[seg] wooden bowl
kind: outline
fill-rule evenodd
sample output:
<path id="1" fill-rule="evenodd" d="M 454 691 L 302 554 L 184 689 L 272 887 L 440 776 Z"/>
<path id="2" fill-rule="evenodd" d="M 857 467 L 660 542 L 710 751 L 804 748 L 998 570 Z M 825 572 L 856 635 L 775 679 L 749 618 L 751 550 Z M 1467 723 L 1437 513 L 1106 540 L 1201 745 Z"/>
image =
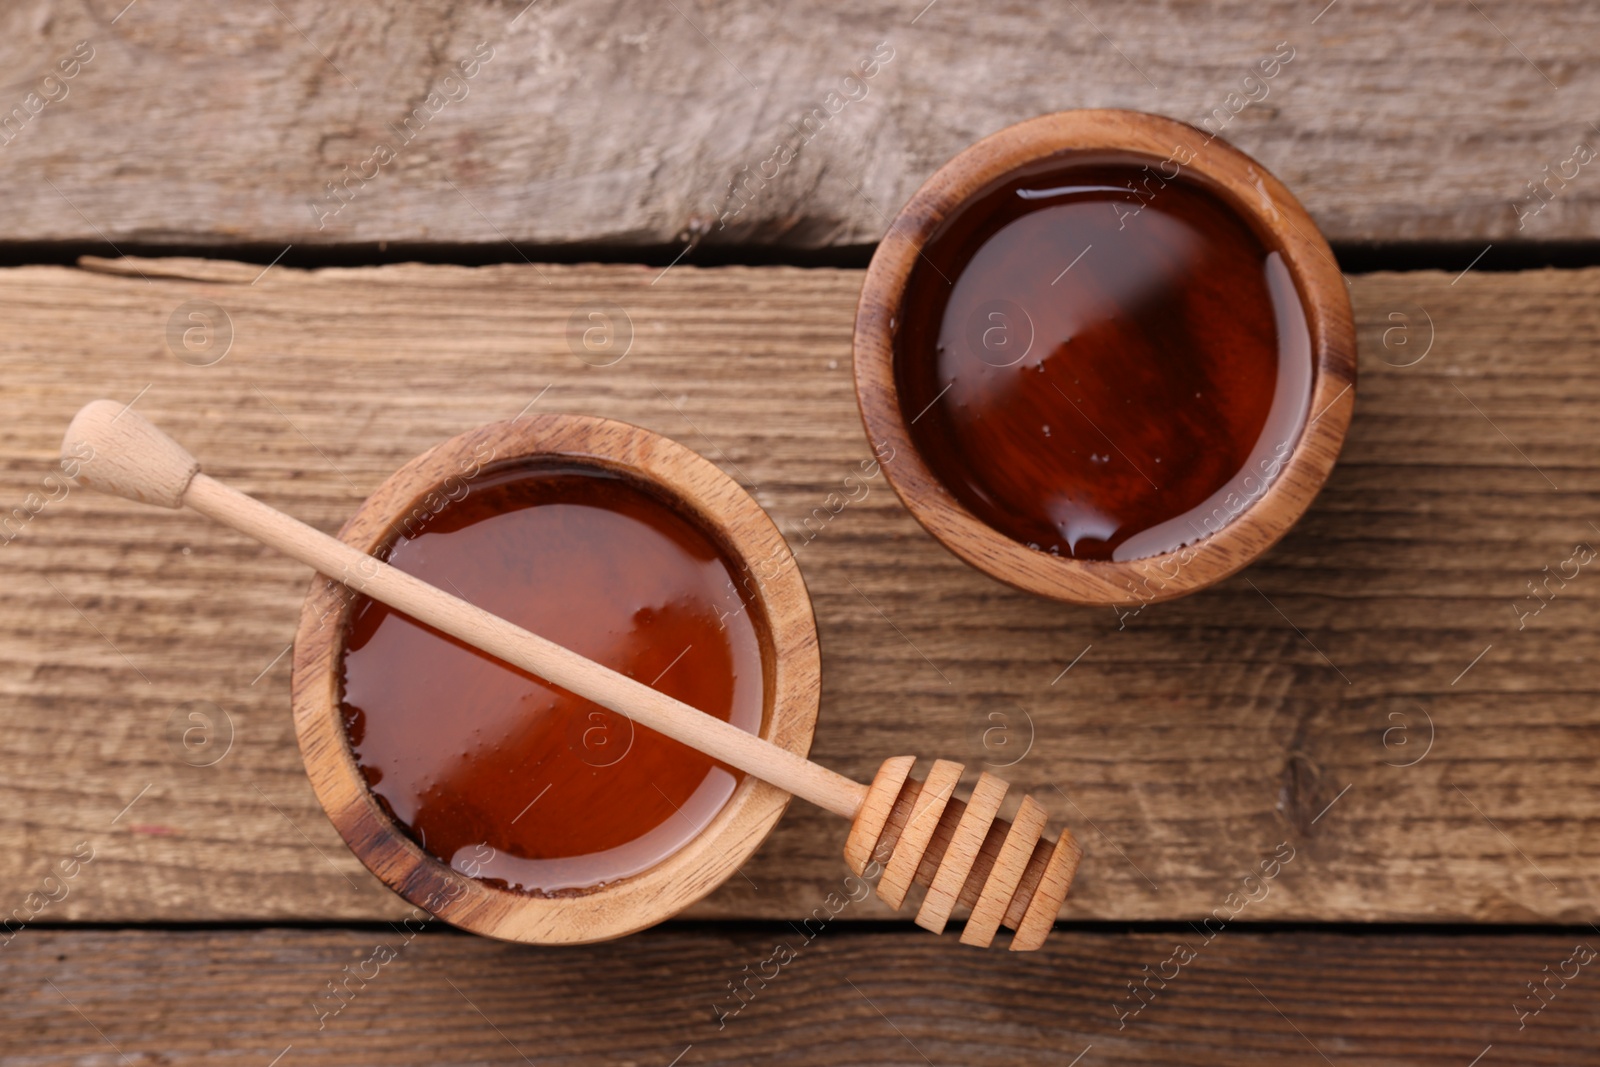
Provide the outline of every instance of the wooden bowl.
<path id="1" fill-rule="evenodd" d="M 413 904 L 463 929 L 502 939 L 541 943 L 585 943 L 617 937 L 660 922 L 706 895 L 729 877 L 758 848 L 788 805 L 789 794 L 746 775 L 720 812 L 689 843 L 650 869 L 595 889 L 540 896 L 499 888 L 459 872 L 424 851 L 385 814 L 362 777 L 341 720 L 341 668 L 353 596 L 343 585 L 318 575 L 312 582 L 297 631 L 293 673 L 293 711 L 301 752 L 317 797 L 350 849 L 385 884 Z M 815 624 L 807 592 L 786 542 L 763 510 L 735 482 L 695 452 L 650 431 L 608 419 L 569 415 L 542 415 L 493 424 L 455 437 L 404 465 L 361 505 L 338 536 L 369 554 L 388 546 L 401 521 L 419 507 L 438 511 L 445 482 L 458 487 L 463 474 L 550 458 L 603 468 L 645 485 L 664 497 L 720 544 L 731 565 L 745 570 L 767 684 L 761 736 L 798 755 L 807 755 L 818 713 L 820 666 Z"/>
<path id="2" fill-rule="evenodd" d="M 868 438 L 880 454 L 894 457 L 882 465 L 904 504 L 933 536 L 969 564 L 1024 591 L 1091 606 L 1148 603 L 1184 595 L 1232 575 L 1268 550 L 1304 512 L 1331 472 L 1353 411 L 1356 370 L 1355 332 L 1347 287 L 1328 245 L 1302 206 L 1278 180 L 1245 154 L 1198 129 L 1160 116 L 1118 110 L 1082 110 L 1046 115 L 1009 127 L 971 146 L 939 169 L 900 211 L 870 263 L 859 302 L 854 335 L 854 372 L 859 405 Z M 894 339 L 909 275 L 926 245 L 945 222 L 985 188 L 1022 167 L 1071 150 L 1116 150 L 1177 166 L 1205 182 L 1285 260 L 1305 311 L 1311 340 L 1313 374 L 1307 422 L 1273 483 L 1214 534 L 1171 552 L 1127 561 L 1082 560 L 1051 555 L 1025 546 L 981 521 L 954 497 L 914 448 L 896 385 Z"/>

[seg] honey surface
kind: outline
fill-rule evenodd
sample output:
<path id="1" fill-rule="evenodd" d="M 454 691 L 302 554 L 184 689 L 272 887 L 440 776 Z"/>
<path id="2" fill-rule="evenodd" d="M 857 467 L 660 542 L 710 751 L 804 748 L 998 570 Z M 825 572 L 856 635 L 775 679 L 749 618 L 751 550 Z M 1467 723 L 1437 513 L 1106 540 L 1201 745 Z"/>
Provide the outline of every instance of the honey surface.
<path id="1" fill-rule="evenodd" d="M 469 875 L 520 890 L 546 893 L 597 886 L 645 869 L 678 849 L 718 813 L 738 783 L 737 773 L 657 733 L 473 650 L 375 602 L 363 599 L 355 608 L 343 666 L 343 712 L 348 738 L 369 786 L 400 825 L 432 855 Z M 392 564 L 491 612 L 748 731 L 758 731 L 765 701 L 761 639 L 727 560 L 703 530 L 633 483 L 590 467 L 522 468 L 487 472 L 462 497 L 399 536 L 387 557 Z"/>
<path id="2" fill-rule="evenodd" d="M 1017 541 L 1052 554 L 1088 559 L 1133 559 L 1170 551 L 1217 531 L 1267 490 L 1305 422 L 1311 389 L 1311 342 L 1299 297 L 1284 262 L 1222 198 L 1171 162 L 1105 153 L 1077 153 L 1039 163 L 991 186 L 944 223 L 912 271 L 896 328 L 895 363 L 898 393 L 917 449 L 950 492 L 979 519 Z"/>

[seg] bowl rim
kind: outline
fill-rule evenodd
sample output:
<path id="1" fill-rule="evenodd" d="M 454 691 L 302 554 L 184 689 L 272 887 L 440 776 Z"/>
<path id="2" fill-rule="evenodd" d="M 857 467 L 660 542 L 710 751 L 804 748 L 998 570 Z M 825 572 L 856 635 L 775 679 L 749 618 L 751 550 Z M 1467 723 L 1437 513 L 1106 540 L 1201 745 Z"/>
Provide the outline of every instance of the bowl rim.
<path id="1" fill-rule="evenodd" d="M 1163 116 L 1113 109 L 1084 109 L 1047 114 L 1012 125 L 967 147 L 930 176 L 897 214 L 868 266 L 857 308 L 853 344 L 854 378 L 860 412 L 869 443 L 893 457 L 882 466 L 906 508 L 934 538 L 973 567 L 1026 592 L 1083 605 L 1112 606 L 1152 603 L 1192 593 L 1236 573 L 1270 548 L 1304 513 L 1332 471 L 1348 428 L 1355 403 L 1356 361 L 1355 331 L 1347 284 L 1326 241 L 1302 205 L 1277 178 L 1250 157 L 1208 132 Z M 894 373 L 894 328 L 912 267 L 942 223 L 985 187 L 1024 166 L 1076 150 L 1119 151 L 1153 158 L 1161 177 L 1170 180 L 1182 171 L 1198 175 L 1282 255 L 1304 307 L 1313 351 L 1313 381 L 1308 420 L 1270 485 L 1213 534 L 1171 551 L 1127 561 L 1078 560 L 1033 550 L 979 520 L 949 492 L 915 449 L 900 405 Z"/>
<path id="2" fill-rule="evenodd" d="M 622 936 L 664 920 L 705 896 L 737 871 L 778 823 L 790 794 L 747 774 L 712 820 L 683 847 L 647 870 L 596 888 L 538 896 L 489 885 L 456 870 L 424 851 L 383 811 L 357 766 L 341 720 L 341 665 L 353 597 L 341 583 L 317 574 L 305 597 L 295 640 L 291 698 L 296 732 L 308 776 L 321 805 L 347 845 L 371 872 L 409 903 L 463 929 L 499 939 L 548 944 L 587 943 Z M 649 486 L 714 538 L 736 568 L 743 568 L 749 611 L 758 612 L 767 693 L 760 736 L 802 757 L 808 754 L 819 709 L 820 663 L 816 626 L 809 597 L 791 550 L 770 517 L 738 483 L 696 452 L 657 433 L 620 421 L 581 415 L 543 414 L 494 423 L 458 435 L 407 462 L 362 503 L 337 535 L 345 542 L 371 553 L 418 507 L 436 511 L 451 499 L 442 489 L 453 479 L 466 482 L 517 461 L 558 460 L 603 468 Z"/>

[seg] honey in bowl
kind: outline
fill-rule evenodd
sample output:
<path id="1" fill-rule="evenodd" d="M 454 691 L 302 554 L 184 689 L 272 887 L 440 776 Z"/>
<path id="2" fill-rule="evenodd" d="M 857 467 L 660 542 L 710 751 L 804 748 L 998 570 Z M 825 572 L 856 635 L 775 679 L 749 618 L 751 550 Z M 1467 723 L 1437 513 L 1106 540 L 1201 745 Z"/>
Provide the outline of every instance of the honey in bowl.
<path id="1" fill-rule="evenodd" d="M 363 599 L 353 607 L 343 661 L 342 711 L 346 734 L 366 783 L 392 819 L 435 859 L 492 885 L 537 895 L 560 895 L 604 886 L 654 866 L 699 833 L 727 803 L 742 776 L 702 754 L 430 629 L 381 604 Z M 596 466 L 514 464 L 477 477 L 463 498 L 398 530 L 385 555 L 389 563 L 497 615 L 754 734 L 760 728 L 767 687 L 761 632 L 728 559 L 712 537 L 671 503 L 633 481 Z"/>
<path id="2" fill-rule="evenodd" d="M 973 196 L 931 235 L 908 276 L 894 343 L 894 372 L 900 407 L 916 449 L 949 492 L 978 519 L 1013 540 L 1052 555 L 1088 560 L 1133 560 L 1170 552 L 1215 533 L 1262 495 L 1279 472 L 1307 420 L 1313 377 L 1312 346 L 1304 308 L 1283 257 L 1209 183 L 1168 162 L 1124 151 L 1067 151 L 1018 169 Z"/>

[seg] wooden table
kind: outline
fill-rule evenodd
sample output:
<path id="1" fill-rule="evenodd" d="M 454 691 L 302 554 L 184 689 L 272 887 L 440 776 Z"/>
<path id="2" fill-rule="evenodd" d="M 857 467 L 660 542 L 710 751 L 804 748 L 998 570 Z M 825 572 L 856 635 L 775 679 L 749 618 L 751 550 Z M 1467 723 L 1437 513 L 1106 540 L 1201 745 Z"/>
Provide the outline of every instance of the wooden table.
<path id="1" fill-rule="evenodd" d="M 1596 865 L 1600 860 L 1600 580 L 1587 563 L 1600 521 L 1600 163 L 1575 161 L 1600 143 L 1600 10 L 1582 3 L 1197 3 L 1184 5 L 754 4 L 421 3 L 210 5 L 92 0 L 82 6 L 18 3 L 0 12 L 11 118 L 1 129 L 0 349 L 0 912 L 13 915 L 0 955 L 0 1063 L 627 1063 L 631 1064 L 1586 1063 L 1600 1037 Z M 404 459 L 463 429 L 528 409 L 599 413 L 657 429 L 704 453 L 751 490 L 796 547 L 822 631 L 825 694 L 813 756 L 857 778 L 900 750 L 999 766 L 1076 828 L 1089 853 L 1054 938 L 1033 957 L 969 950 L 863 902 L 808 938 L 796 928 L 844 878 L 839 822 L 797 803 L 746 870 L 678 921 L 612 944 L 557 951 L 397 925 L 408 909 L 347 852 L 313 799 L 288 721 L 287 647 L 307 578 L 303 569 L 193 515 L 161 515 L 48 480 L 62 427 L 80 403 L 99 394 L 131 401 L 204 457 L 213 473 L 328 531 Z M 869 453 L 854 406 L 848 347 L 862 265 L 899 204 L 935 166 L 974 138 L 1034 113 L 1075 106 L 1125 106 L 1211 123 L 1297 191 L 1349 267 L 1362 359 L 1357 411 L 1339 467 L 1308 516 L 1261 562 L 1209 592 L 1126 616 L 1033 600 L 977 574 L 927 538 L 882 481 L 837 514 L 824 502 Z M 575 330 L 597 306 L 611 309 L 621 360 L 578 359 Z M 797 957 L 743 1002 L 729 991 L 782 941 Z M 1285 41 L 1294 55 L 1270 81 L 1244 79 Z M 782 142 L 798 153 L 768 181 L 762 165 Z"/>

